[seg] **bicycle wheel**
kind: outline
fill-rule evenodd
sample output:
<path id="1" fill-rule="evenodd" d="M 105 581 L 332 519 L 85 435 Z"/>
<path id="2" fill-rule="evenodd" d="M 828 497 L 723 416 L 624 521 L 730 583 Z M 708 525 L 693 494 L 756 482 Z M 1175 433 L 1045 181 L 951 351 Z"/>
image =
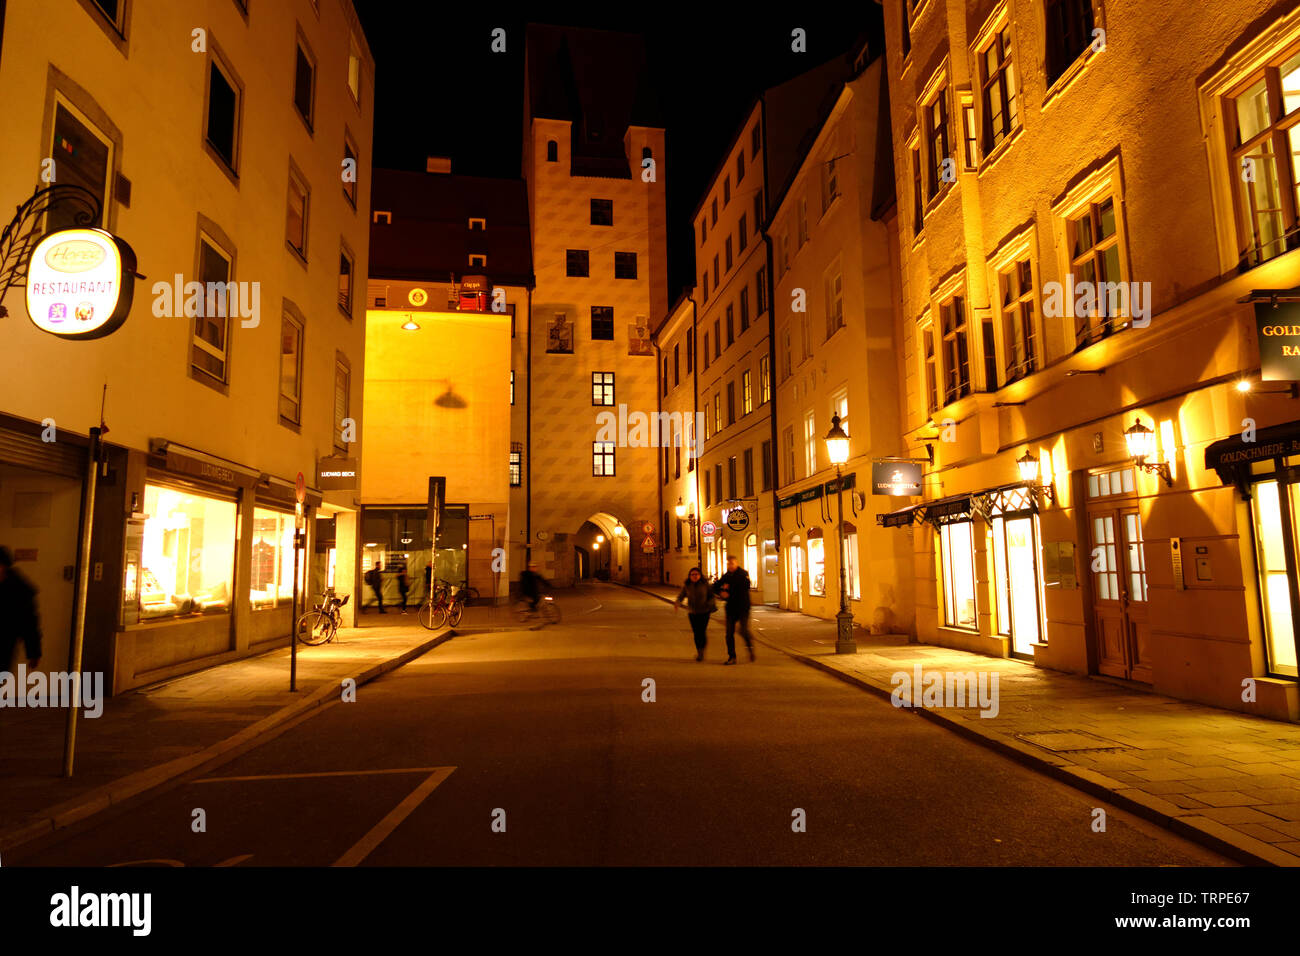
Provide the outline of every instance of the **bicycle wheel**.
<path id="1" fill-rule="evenodd" d="M 527 622 L 530 616 L 531 610 L 528 601 L 522 601 L 514 606 L 514 612 L 517 620 L 521 623 Z"/>
<path id="2" fill-rule="evenodd" d="M 454 628 L 461 622 L 464 606 L 461 601 L 457 600 L 452 603 L 447 612 L 446 617 L 447 623 Z"/>
<path id="3" fill-rule="evenodd" d="M 332 636 L 333 628 L 330 616 L 320 611 L 313 610 L 304 614 L 298 619 L 296 633 L 297 640 L 308 645 L 318 645 L 326 642 Z"/>
<path id="4" fill-rule="evenodd" d="M 417 613 L 418 622 L 427 630 L 434 630 L 442 627 L 446 621 L 446 608 L 440 605 L 431 604 L 426 602 Z"/>
<path id="5" fill-rule="evenodd" d="M 554 601 L 542 601 L 540 608 L 543 617 L 546 622 L 551 624 L 558 623 L 561 617 L 560 610 Z"/>

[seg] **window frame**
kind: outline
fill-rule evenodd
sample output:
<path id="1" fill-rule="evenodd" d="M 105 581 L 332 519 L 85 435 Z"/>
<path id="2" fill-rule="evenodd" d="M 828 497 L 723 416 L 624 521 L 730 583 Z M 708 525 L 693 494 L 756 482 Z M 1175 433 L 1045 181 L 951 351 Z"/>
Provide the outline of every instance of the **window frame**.
<path id="1" fill-rule="evenodd" d="M 277 416 L 279 424 L 287 426 L 296 431 L 302 427 L 304 396 L 303 380 L 305 345 L 305 330 L 306 324 L 300 312 L 286 301 L 282 313 L 282 322 L 280 334 L 280 348 L 278 352 L 277 371 L 278 384 L 277 393 Z M 286 395 L 284 391 L 284 355 L 283 348 L 286 332 L 286 324 L 297 330 L 297 348 L 294 379 L 295 395 Z"/>
<path id="2" fill-rule="evenodd" d="M 305 176 L 300 172 L 296 164 L 290 158 L 286 194 L 286 225 L 285 246 L 305 265 L 308 260 L 309 235 L 311 215 L 311 187 Z M 289 234 L 289 226 L 288 213 L 291 209 L 292 196 L 295 184 L 300 187 L 303 199 L 302 210 L 302 248 L 295 247 Z"/>
<path id="3" fill-rule="evenodd" d="M 592 451 L 592 476 L 606 478 L 616 477 L 616 456 L 615 443 L 608 441 L 594 441 Z"/>
<path id="4" fill-rule="evenodd" d="M 595 371 L 591 372 L 592 380 L 592 407 L 612 407 L 616 405 L 615 396 L 615 373 L 611 371 Z"/>
<path id="5" fill-rule="evenodd" d="M 243 111 L 246 89 L 238 74 L 213 38 L 208 36 L 208 53 L 205 62 L 202 138 L 202 145 L 205 151 L 234 182 L 238 185 L 242 156 Z M 211 137 L 211 118 L 212 72 L 215 68 L 236 96 L 233 114 L 234 127 L 231 137 L 231 157 L 229 161 L 219 152 Z"/>
<path id="6" fill-rule="evenodd" d="M 314 135 L 317 78 L 318 74 L 318 61 L 305 35 L 300 26 L 296 29 L 293 80 L 291 90 L 291 103 L 295 114 L 299 115 L 309 134 Z M 302 54 L 303 59 L 310 69 L 310 86 L 309 93 L 310 101 L 307 114 L 303 114 L 298 102 L 298 93 L 299 71 L 298 54 Z"/>

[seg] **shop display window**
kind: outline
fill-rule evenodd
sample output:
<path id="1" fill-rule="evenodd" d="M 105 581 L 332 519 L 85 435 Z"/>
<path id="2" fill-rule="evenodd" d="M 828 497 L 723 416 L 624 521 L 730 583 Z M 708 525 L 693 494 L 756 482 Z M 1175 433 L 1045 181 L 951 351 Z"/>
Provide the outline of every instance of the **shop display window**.
<path id="1" fill-rule="evenodd" d="M 146 484 L 143 509 L 146 515 L 143 530 L 138 598 L 141 620 L 210 612 L 229 611 L 231 603 L 236 533 L 236 507 L 235 503 L 159 485 Z"/>
<path id="2" fill-rule="evenodd" d="M 943 525 L 940 530 L 941 559 L 943 576 L 945 607 L 945 622 L 946 626 L 977 629 L 972 524 L 966 521 Z"/>
<path id="3" fill-rule="evenodd" d="M 810 539 L 807 544 L 808 556 L 809 592 L 812 596 L 825 596 L 825 554 L 823 538 L 819 534 L 815 538 L 810 531 Z M 814 533 L 820 529 L 813 529 Z"/>
<path id="4" fill-rule="evenodd" d="M 250 604 L 254 609 L 272 607 L 289 602 L 293 594 L 294 548 L 294 515 L 255 507 L 251 555 Z M 304 560 L 299 572 L 301 578 L 305 565 Z"/>

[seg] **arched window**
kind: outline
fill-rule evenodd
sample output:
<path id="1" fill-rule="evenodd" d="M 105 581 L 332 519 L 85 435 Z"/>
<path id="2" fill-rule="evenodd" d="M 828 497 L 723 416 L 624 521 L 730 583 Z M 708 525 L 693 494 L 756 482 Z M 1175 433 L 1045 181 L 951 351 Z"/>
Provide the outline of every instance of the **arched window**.
<path id="1" fill-rule="evenodd" d="M 549 140 L 547 144 L 547 162 L 558 162 L 558 145 L 556 140 Z"/>
<path id="2" fill-rule="evenodd" d="M 751 582 L 755 587 L 760 586 L 759 574 L 760 570 L 758 556 L 757 538 L 755 533 L 751 533 L 746 536 L 744 551 L 744 565 L 751 578 Z"/>
<path id="3" fill-rule="evenodd" d="M 813 596 L 824 596 L 826 592 L 826 569 L 823 530 L 819 528 L 810 528 L 808 534 L 808 578 L 809 594 Z"/>
<path id="4" fill-rule="evenodd" d="M 856 527 L 853 523 L 845 522 L 843 526 L 844 538 L 844 554 L 843 558 L 846 577 L 846 588 L 848 600 L 861 600 L 858 564 L 858 541 Z"/>

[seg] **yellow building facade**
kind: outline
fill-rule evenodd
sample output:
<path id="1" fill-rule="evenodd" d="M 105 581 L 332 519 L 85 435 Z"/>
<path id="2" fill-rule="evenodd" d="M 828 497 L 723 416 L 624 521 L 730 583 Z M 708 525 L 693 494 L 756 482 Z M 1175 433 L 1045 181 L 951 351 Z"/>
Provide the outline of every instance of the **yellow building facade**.
<path id="1" fill-rule="evenodd" d="M 310 598 L 332 583 L 344 594 L 355 590 L 356 489 L 322 490 L 321 463 L 356 457 L 360 440 L 365 317 L 357 276 L 365 276 L 374 65 L 360 25 L 348 0 L 255 5 L 251 13 L 226 0 L 185 5 L 56 1 L 7 5 L 0 62 L 1 120 L 0 196 L 11 210 L 45 186 L 89 197 L 102 211 L 98 225 L 129 243 L 137 258 L 133 303 L 124 325 L 104 338 L 75 341 L 46 333 L 28 320 L 21 286 L 5 294 L 0 349 L 14 357 L 0 380 L 0 540 L 21 555 L 18 567 L 38 584 L 46 639 L 43 667 L 66 669 L 77 568 L 76 543 L 89 430 L 106 421 L 91 545 L 83 667 L 108 673 L 114 692 L 283 644 L 291 631 L 296 478 L 304 475 L 307 540 L 298 582 Z M 28 224 L 46 232 L 74 224 L 74 205 L 59 202 Z"/>
<path id="2" fill-rule="evenodd" d="M 655 333 L 655 342 L 660 358 L 660 413 L 667 416 L 667 429 L 673 440 L 661 450 L 660 475 L 661 526 L 665 529 L 662 541 L 663 581 L 669 584 L 683 584 L 691 567 L 702 566 L 699 535 L 700 493 L 699 443 L 702 439 L 702 428 L 697 419 L 695 352 L 696 289 L 686 289 Z"/>
<path id="3" fill-rule="evenodd" d="M 1223 5 L 1207 2 L 1160 5 L 1088 2 L 885 0 L 885 15 L 902 280 L 901 341 L 906 437 L 913 456 L 934 455 L 922 499 L 879 518 L 914 543 L 917 636 L 923 641 L 1031 660 L 1038 666 L 1102 676 L 1176 696 L 1272 717 L 1296 719 L 1296 564 L 1289 435 L 1300 415 L 1288 389 L 1262 385 L 1254 299 L 1287 293 L 1300 280 L 1300 251 L 1295 251 L 1296 174 L 1287 156 L 1300 115 L 1300 15 L 1292 4 L 1245 0 L 1225 19 Z"/>

